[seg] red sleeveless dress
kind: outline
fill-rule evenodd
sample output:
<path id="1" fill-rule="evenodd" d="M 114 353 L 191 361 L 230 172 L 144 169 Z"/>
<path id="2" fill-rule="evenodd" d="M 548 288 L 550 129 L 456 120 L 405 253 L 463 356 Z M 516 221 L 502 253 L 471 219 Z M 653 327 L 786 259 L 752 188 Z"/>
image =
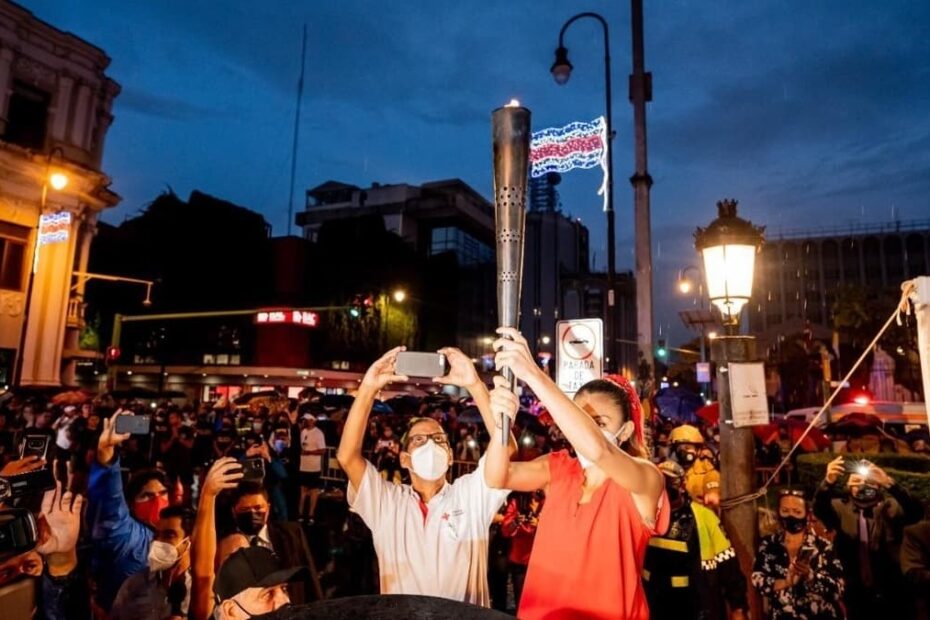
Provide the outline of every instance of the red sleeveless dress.
<path id="1" fill-rule="evenodd" d="M 541 514 L 517 617 L 523 620 L 612 619 L 649 619 L 648 607 L 641 580 L 643 560 L 649 538 L 657 533 L 664 533 L 669 523 L 668 501 L 663 492 L 655 531 L 644 523 L 629 492 L 610 479 L 597 489 L 588 504 L 579 504 L 584 476 L 580 463 L 565 451 L 549 454 L 550 488 Z"/>

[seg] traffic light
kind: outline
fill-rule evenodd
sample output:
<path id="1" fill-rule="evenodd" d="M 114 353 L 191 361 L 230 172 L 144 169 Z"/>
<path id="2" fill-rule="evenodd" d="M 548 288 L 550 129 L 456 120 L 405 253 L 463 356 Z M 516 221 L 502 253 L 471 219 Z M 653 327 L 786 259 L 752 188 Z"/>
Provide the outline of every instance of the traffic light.
<path id="1" fill-rule="evenodd" d="M 666 346 L 666 339 L 660 337 L 657 342 L 656 356 L 663 359 L 667 358 L 668 354 L 668 350 Z"/>
<path id="2" fill-rule="evenodd" d="M 121 352 L 119 348 L 115 346 L 111 346 L 107 348 L 105 356 L 107 364 L 115 363 L 120 358 Z"/>
<path id="3" fill-rule="evenodd" d="M 355 295 L 353 299 L 350 303 L 348 309 L 348 314 L 351 319 L 359 319 L 362 315 L 362 300 L 361 295 Z"/>

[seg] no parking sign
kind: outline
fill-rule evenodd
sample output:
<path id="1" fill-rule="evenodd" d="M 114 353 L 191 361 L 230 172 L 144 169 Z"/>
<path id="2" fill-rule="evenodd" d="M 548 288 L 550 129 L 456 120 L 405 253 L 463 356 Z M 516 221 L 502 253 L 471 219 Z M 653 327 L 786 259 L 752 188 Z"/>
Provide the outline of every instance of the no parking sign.
<path id="1" fill-rule="evenodd" d="M 557 386 L 571 398 L 586 382 L 603 377 L 603 323 L 601 319 L 577 319 L 557 322 L 557 369 L 556 378 Z"/>

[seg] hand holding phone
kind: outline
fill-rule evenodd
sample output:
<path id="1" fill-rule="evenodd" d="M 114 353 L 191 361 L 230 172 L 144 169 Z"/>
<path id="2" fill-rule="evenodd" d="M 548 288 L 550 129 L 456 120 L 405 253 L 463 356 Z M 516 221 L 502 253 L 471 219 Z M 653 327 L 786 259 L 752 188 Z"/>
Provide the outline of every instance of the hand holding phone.
<path id="1" fill-rule="evenodd" d="M 448 371 L 446 357 L 443 353 L 414 352 L 402 351 L 397 353 L 395 365 L 395 374 L 409 377 L 428 378 L 441 377 L 446 375 Z"/>
<path id="2" fill-rule="evenodd" d="M 145 435 L 149 433 L 151 425 L 151 415 L 120 415 L 116 420 L 116 425 L 115 432 L 118 434 L 124 434 Z"/>
<path id="3" fill-rule="evenodd" d="M 242 468 L 242 481 L 257 482 L 263 481 L 265 476 L 265 470 L 264 459 L 261 457 L 252 457 L 241 460 Z"/>
<path id="4" fill-rule="evenodd" d="M 46 460 L 51 438 L 49 435 L 26 435 L 21 443 L 20 456 L 23 459 L 30 457 L 34 457 L 41 460 Z"/>

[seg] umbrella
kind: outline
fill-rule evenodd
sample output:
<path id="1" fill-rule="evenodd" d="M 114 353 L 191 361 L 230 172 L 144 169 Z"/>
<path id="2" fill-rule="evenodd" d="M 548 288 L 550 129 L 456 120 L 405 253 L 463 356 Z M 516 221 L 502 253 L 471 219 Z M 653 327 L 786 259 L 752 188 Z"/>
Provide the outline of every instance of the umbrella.
<path id="1" fill-rule="evenodd" d="M 843 434 L 857 436 L 867 434 L 871 431 L 876 432 L 883 427 L 882 421 L 876 415 L 856 412 L 845 416 L 827 426 L 827 431 L 833 434 Z"/>
<path id="2" fill-rule="evenodd" d="M 320 397 L 320 402 L 324 407 L 349 408 L 354 402 L 354 397 L 347 394 L 327 394 Z"/>
<path id="3" fill-rule="evenodd" d="M 457 421 L 461 424 L 480 424 L 483 420 L 477 407 L 471 406 L 466 408 L 458 414 Z"/>
<path id="4" fill-rule="evenodd" d="M 719 420 L 719 401 L 700 407 L 695 413 L 700 418 L 711 425 L 716 425 Z"/>
<path id="5" fill-rule="evenodd" d="M 824 449 L 828 449 L 832 447 L 832 442 L 818 427 L 814 426 L 800 444 L 798 449 L 808 452 L 818 452 Z M 800 421 L 788 420 L 787 425 L 790 440 L 793 445 L 798 442 L 808 425 Z"/>
<path id="6" fill-rule="evenodd" d="M 251 392 L 237 396 L 232 402 L 237 406 L 242 406 L 249 405 L 253 400 L 260 399 L 277 400 L 283 398 L 283 395 L 275 390 L 265 390 L 263 391 Z"/>
<path id="7" fill-rule="evenodd" d="M 656 396 L 655 401 L 659 408 L 659 412 L 663 417 L 686 422 L 694 422 L 696 418 L 696 413 L 704 404 L 704 400 L 698 395 L 684 388 L 673 388 L 661 389 Z"/>
<path id="8" fill-rule="evenodd" d="M 393 414 L 393 409 L 386 403 L 384 401 L 376 400 L 372 407 L 372 413 L 381 414 Z"/>
<path id="9" fill-rule="evenodd" d="M 93 397 L 93 395 L 82 390 L 72 390 L 68 391 L 62 392 L 51 399 L 52 404 L 57 405 L 80 405 L 90 401 Z"/>

